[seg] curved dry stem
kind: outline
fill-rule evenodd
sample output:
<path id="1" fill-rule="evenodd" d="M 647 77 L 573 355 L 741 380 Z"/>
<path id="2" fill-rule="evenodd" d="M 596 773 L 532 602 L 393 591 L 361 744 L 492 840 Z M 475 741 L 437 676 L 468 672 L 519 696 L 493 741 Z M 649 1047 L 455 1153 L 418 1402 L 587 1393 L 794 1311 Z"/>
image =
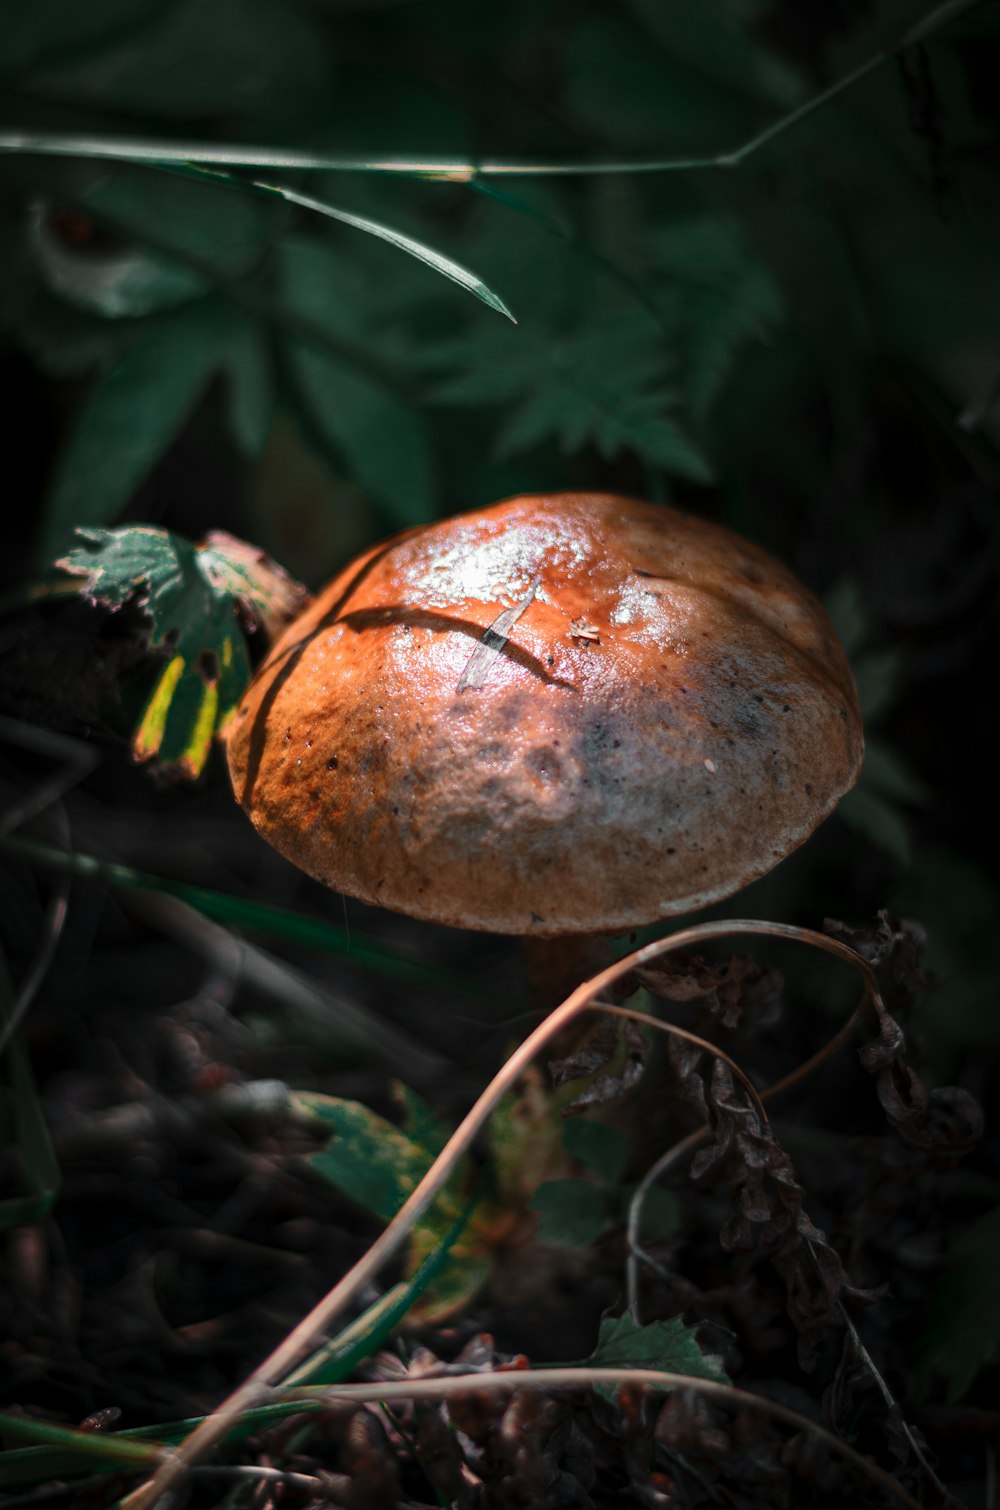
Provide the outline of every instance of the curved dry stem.
<path id="1" fill-rule="evenodd" d="M 748 1075 L 737 1062 L 724 1050 L 710 1041 L 676 1025 L 639 1010 L 594 1000 L 589 1007 L 612 1015 L 636 1021 L 673 1037 L 681 1039 L 698 1047 L 724 1062 L 744 1087 L 761 1121 L 766 1124 L 768 1119 L 761 1097 Z"/>
<path id="2" fill-rule="evenodd" d="M 639 1236 L 643 1206 L 650 1190 L 669 1172 L 689 1154 L 693 1154 L 707 1138 L 711 1129 L 706 1123 L 671 1146 L 658 1158 L 637 1184 L 629 1204 L 626 1232 L 626 1284 L 628 1308 L 635 1322 L 639 1324 L 639 1260 L 651 1261 L 640 1245 Z"/>
<path id="3" fill-rule="evenodd" d="M 756 1410 L 795 1430 L 808 1432 L 907 1510 L 922 1510 L 916 1500 L 894 1478 L 819 1423 L 767 1397 L 725 1383 L 673 1372 L 639 1368 L 587 1367 L 582 1366 L 459 1375 L 414 1380 L 317 1387 L 281 1392 L 281 1399 L 321 1399 L 341 1403 L 390 1402 L 400 1400 L 445 1400 L 467 1393 L 488 1390 L 505 1393 L 590 1388 L 599 1385 L 642 1387 L 660 1391 L 687 1389 L 724 1404 Z"/>
<path id="4" fill-rule="evenodd" d="M 811 944 L 845 960 L 862 974 L 873 1002 L 879 996 L 872 968 L 850 946 L 812 930 L 757 920 L 716 920 L 691 926 L 639 948 L 585 981 L 522 1042 L 491 1081 L 387 1227 L 354 1266 L 212 1415 L 205 1418 L 149 1480 L 123 1500 L 123 1510 L 147 1510 L 181 1479 L 190 1466 L 225 1437 L 241 1413 L 257 1403 L 301 1359 L 335 1318 L 364 1290 L 384 1264 L 400 1249 L 416 1222 L 431 1205 L 495 1109 L 537 1055 L 604 991 L 629 971 L 665 955 L 716 939 L 742 934 L 792 939 Z"/>

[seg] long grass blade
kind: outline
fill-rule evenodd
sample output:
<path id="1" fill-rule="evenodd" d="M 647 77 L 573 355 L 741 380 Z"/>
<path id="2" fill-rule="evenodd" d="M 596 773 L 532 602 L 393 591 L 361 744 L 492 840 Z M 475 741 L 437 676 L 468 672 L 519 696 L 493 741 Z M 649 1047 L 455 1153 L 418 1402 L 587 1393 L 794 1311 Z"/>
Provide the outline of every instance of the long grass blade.
<path id="1" fill-rule="evenodd" d="M 214 921 L 250 929 L 270 936 L 345 956 L 351 964 L 391 978 L 428 988 L 468 995 L 469 983 L 437 968 L 425 966 L 389 952 L 372 940 L 323 919 L 268 904 L 153 875 L 81 853 L 60 850 L 18 837 L 0 835 L 0 851 L 6 850 L 34 864 L 101 881 L 118 889 L 155 892 L 175 897 Z M 483 996 L 479 986 L 475 994 Z"/>

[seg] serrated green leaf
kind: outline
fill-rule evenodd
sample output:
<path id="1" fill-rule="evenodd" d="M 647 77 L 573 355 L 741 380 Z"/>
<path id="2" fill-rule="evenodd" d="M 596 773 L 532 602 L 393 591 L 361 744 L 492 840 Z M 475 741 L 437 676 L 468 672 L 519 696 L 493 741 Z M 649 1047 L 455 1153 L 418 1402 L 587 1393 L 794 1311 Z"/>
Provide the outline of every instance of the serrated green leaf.
<path id="1" fill-rule="evenodd" d="M 602 1189 L 588 1182 L 573 1179 L 549 1181 L 539 1186 L 532 1199 L 530 1209 L 540 1214 L 537 1236 L 539 1242 L 576 1248 L 587 1247 L 598 1238 L 608 1225 L 610 1215 L 607 1195 Z"/>
<path id="2" fill-rule="evenodd" d="M 575 1117 L 564 1120 L 562 1136 L 563 1145 L 570 1157 L 587 1168 L 606 1185 L 613 1188 L 619 1184 L 630 1156 L 628 1140 L 618 1129 L 583 1117 Z"/>
<path id="3" fill-rule="evenodd" d="M 112 368 L 96 382 L 77 417 L 57 469 L 47 500 L 40 543 L 40 555 L 47 564 L 75 526 L 108 523 L 120 513 L 174 438 L 204 390 L 212 373 L 220 366 L 234 323 L 228 312 L 209 300 L 150 323 Z"/>
<path id="4" fill-rule="evenodd" d="M 731 374 L 742 348 L 751 341 L 766 338 L 785 318 L 781 294 L 774 277 L 755 254 L 739 222 L 733 216 L 711 215 L 676 221 L 650 236 L 646 249 L 650 274 L 655 286 L 662 284 L 677 303 L 684 392 L 693 416 L 704 420 Z"/>
<path id="5" fill-rule="evenodd" d="M 400 526 L 408 526 L 431 519 L 436 509 L 430 436 L 422 416 L 375 380 L 341 360 L 301 343 L 290 344 L 289 363 L 304 410 L 320 440 L 345 461 L 351 474 L 389 513 Z"/>
<path id="6" fill-rule="evenodd" d="M 685 1325 L 679 1316 L 640 1325 L 628 1313 L 618 1318 L 605 1317 L 601 1319 L 597 1349 L 586 1361 L 594 1366 L 652 1368 L 725 1382 L 729 1379 L 718 1358 L 704 1352 L 697 1341 L 694 1329 Z"/>
<path id="7" fill-rule="evenodd" d="M 553 439 L 565 453 L 572 453 L 591 443 L 607 460 L 628 449 L 653 464 L 701 482 L 711 481 L 711 468 L 670 411 L 676 407 L 671 357 L 660 328 L 640 311 L 615 312 L 567 333 L 484 331 L 478 338 L 442 344 L 428 354 L 428 364 L 453 371 L 438 387 L 435 396 L 440 403 L 476 406 L 501 402 L 512 403 L 499 427 L 495 444 L 498 460 Z"/>
<path id="8" fill-rule="evenodd" d="M 435 512 L 435 488 L 429 430 L 422 415 L 380 381 L 343 358 L 310 342 L 292 338 L 286 342 L 287 359 L 303 409 L 318 437 L 338 458 L 343 458 L 356 480 L 404 526 L 431 519 Z M 337 275 L 344 264 L 326 256 L 322 244 L 303 238 L 289 238 L 282 248 L 281 285 L 283 307 L 336 339 L 356 334 L 357 318 L 351 309 L 351 295 Z"/>
<path id="9" fill-rule="evenodd" d="M 193 777 L 202 770 L 214 736 L 223 730 L 249 680 L 249 658 L 237 618 L 235 594 L 220 582 L 213 555 L 168 532 L 141 526 L 114 530 L 95 528 L 77 530 L 78 543 L 54 564 L 60 571 L 86 579 L 80 593 L 90 601 L 114 609 L 134 601 L 149 619 L 148 644 L 154 650 L 170 650 L 170 656 L 147 703 L 134 737 L 133 750 L 137 760 L 156 759 L 160 765 Z"/>

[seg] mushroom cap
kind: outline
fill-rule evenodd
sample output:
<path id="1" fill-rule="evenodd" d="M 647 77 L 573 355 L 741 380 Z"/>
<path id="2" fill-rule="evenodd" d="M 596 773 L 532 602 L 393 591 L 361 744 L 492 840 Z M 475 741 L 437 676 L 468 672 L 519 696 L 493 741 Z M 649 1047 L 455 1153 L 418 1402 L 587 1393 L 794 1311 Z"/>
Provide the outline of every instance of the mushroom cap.
<path id="1" fill-rule="evenodd" d="M 857 778 L 863 750 L 860 710 L 851 671 L 828 618 L 811 594 L 765 551 L 722 528 L 666 507 L 598 493 L 524 496 L 399 535 L 349 565 L 290 627 L 257 673 L 230 728 L 228 752 L 234 791 L 263 837 L 321 883 L 364 900 L 443 924 L 518 934 L 620 931 L 716 902 L 771 868 L 810 834 Z"/>

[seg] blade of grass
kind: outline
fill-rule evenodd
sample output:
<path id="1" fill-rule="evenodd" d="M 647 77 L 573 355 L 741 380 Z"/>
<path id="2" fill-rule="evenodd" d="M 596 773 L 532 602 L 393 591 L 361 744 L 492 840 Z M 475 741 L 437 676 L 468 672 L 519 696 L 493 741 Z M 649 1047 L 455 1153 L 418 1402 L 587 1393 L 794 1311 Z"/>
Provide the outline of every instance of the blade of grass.
<path id="1" fill-rule="evenodd" d="M 303 194 L 287 186 L 254 179 L 242 179 L 232 174 L 214 169 L 186 165 L 178 171 L 201 178 L 213 179 L 278 197 L 284 201 L 347 225 L 382 240 L 419 261 L 455 283 L 516 324 L 516 319 L 499 295 L 470 270 L 424 243 L 378 221 L 335 207 L 327 201 Z M 179 170 L 167 167 L 170 172 Z"/>
<path id="2" fill-rule="evenodd" d="M 143 1442 L 125 1439 L 123 1434 L 112 1434 L 82 1431 L 36 1419 L 0 1412 L 0 1432 L 6 1437 L 42 1445 L 43 1460 L 53 1461 L 49 1448 L 66 1450 L 75 1457 L 96 1458 L 107 1464 L 146 1465 L 158 1461 L 162 1455 L 160 1442 Z M 15 1454 L 1 1454 L 0 1465 L 7 1457 Z M 0 1483 L 6 1483 L 1 1476 Z"/>
<path id="3" fill-rule="evenodd" d="M 465 159 L 388 157 L 342 157 L 334 154 L 263 146 L 241 146 L 208 142 L 10 129 L 0 132 L 0 152 L 78 157 L 146 163 L 157 166 L 200 163 L 259 169 L 287 168 L 308 171 L 372 173 L 464 182 L 479 176 L 577 176 L 630 173 L 657 173 L 739 167 L 766 145 L 830 103 L 908 47 L 920 43 L 983 0 L 943 0 L 901 32 L 893 43 L 877 52 L 834 83 L 735 147 L 715 153 L 686 157 L 604 161 L 535 162 L 518 160 L 487 160 L 477 163 Z"/>
<path id="4" fill-rule="evenodd" d="M 444 971 L 405 959 L 343 927 L 287 909 L 156 876 L 88 855 L 66 852 L 18 837 L 0 835 L 0 849 L 18 855 L 33 864 L 104 882 L 118 889 L 159 893 L 176 898 L 215 921 L 249 929 L 308 947 L 340 954 L 355 965 L 387 977 L 426 988 L 467 995 L 472 990 L 482 998 L 482 989 Z"/>
<path id="5" fill-rule="evenodd" d="M 92 1434 L 0 1412 L 0 1435 L 43 1445 L 0 1452 L 0 1489 L 6 1490 L 35 1484 L 54 1477 L 74 1478 L 92 1474 L 112 1465 L 153 1462 L 163 1448 L 179 1442 L 199 1425 L 203 1417 L 194 1417 L 150 1427 L 129 1428 L 122 1432 Z M 288 1382 L 297 1386 L 337 1384 L 345 1379 L 394 1332 L 410 1309 L 445 1268 L 452 1248 L 464 1231 L 479 1199 L 473 1196 L 438 1245 L 422 1262 L 407 1281 L 397 1284 L 302 1364 Z M 228 1438 L 235 1441 L 289 1416 L 324 1409 L 323 1401 L 287 1400 L 247 1410 Z"/>

